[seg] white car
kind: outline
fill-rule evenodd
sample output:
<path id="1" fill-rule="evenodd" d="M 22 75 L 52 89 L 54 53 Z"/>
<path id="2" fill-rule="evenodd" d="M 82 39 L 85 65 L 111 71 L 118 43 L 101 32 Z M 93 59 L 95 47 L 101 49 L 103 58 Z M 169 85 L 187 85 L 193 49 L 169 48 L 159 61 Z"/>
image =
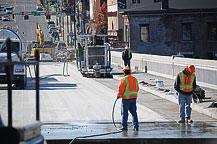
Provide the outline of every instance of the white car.
<path id="1" fill-rule="evenodd" d="M 43 9 L 41 5 L 36 5 L 36 10 L 38 11 L 42 11 Z"/>
<path id="2" fill-rule="evenodd" d="M 56 29 L 55 27 L 51 27 L 49 30 L 49 33 L 51 33 L 57 30 Z"/>
<path id="3" fill-rule="evenodd" d="M 51 24 L 47 27 L 50 29 L 51 28 L 55 28 L 55 24 Z"/>
<path id="4" fill-rule="evenodd" d="M 12 14 L 13 12 L 13 7 L 9 7 L 5 8 L 6 15 L 7 14 Z"/>

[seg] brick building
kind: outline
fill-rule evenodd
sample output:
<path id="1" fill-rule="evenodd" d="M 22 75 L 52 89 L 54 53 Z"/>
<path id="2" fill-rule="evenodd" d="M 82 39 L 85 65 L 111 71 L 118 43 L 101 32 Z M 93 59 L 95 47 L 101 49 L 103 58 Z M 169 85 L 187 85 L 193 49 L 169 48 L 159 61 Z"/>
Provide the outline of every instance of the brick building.
<path id="1" fill-rule="evenodd" d="M 173 55 L 179 53 L 183 54 L 186 57 L 204 58 L 208 58 L 212 59 L 214 54 L 217 52 L 217 1 L 211 0 L 154 0 L 150 3 L 136 8 L 128 9 L 122 12 L 122 14 L 124 17 L 124 34 L 125 40 L 129 40 L 130 47 L 132 51 L 137 52 L 149 54 L 164 55 Z"/>
<path id="2" fill-rule="evenodd" d="M 154 0 L 107 0 L 108 12 L 108 35 L 113 36 L 115 37 L 113 38 L 119 41 L 123 41 L 128 42 L 126 38 L 124 36 L 124 19 L 120 13 L 121 12 L 127 9 L 136 8 L 142 5 L 148 4 Z"/>

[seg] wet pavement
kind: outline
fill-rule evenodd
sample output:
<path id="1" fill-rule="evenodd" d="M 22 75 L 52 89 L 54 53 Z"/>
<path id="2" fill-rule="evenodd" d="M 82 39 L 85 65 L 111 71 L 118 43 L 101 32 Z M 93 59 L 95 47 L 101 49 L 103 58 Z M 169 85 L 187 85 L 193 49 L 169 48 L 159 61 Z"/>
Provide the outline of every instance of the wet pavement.
<path id="1" fill-rule="evenodd" d="M 186 123 L 182 124 L 177 123 L 178 117 L 178 112 L 177 97 L 173 88 L 173 80 L 141 72 L 133 72 L 133 74 L 139 81 L 139 82 L 143 81 L 149 84 L 142 85 L 144 84 L 140 83 L 140 88 L 143 92 L 140 91 L 140 95 L 138 99 L 138 103 L 146 106 L 159 113 L 169 121 L 146 121 L 140 122 L 140 127 L 138 132 L 134 132 L 130 123 L 127 132 L 120 132 L 116 129 L 111 121 L 75 121 L 60 123 L 44 123 L 41 129 L 41 133 L 45 138 L 48 144 L 64 143 L 69 143 L 73 140 L 73 143 L 88 143 L 101 144 L 124 144 L 128 143 L 139 144 L 143 143 L 146 144 L 154 144 L 158 143 L 163 144 L 181 144 L 185 143 L 210 144 L 217 144 L 217 119 L 210 117 L 215 117 L 210 113 L 206 113 L 207 116 L 194 111 L 192 111 L 193 118 L 194 122 L 191 124 Z M 216 109 L 207 107 L 211 102 L 215 102 L 217 99 L 215 96 L 217 90 L 210 89 L 204 88 L 206 91 L 206 96 L 210 96 L 213 97 L 209 100 L 204 100 L 203 103 L 195 104 L 192 105 L 194 110 L 205 113 L 206 112 L 202 110 L 208 110 L 206 109 L 216 111 Z M 118 80 L 123 77 L 123 73 L 121 71 L 122 67 L 117 67 L 113 66 L 113 73 L 114 79 Z M 115 84 L 108 83 L 109 79 L 101 79 L 97 81 L 102 83 L 112 89 L 117 88 Z M 159 87 L 155 86 L 155 79 L 163 80 L 165 86 Z M 120 121 L 116 121 L 116 125 L 120 128 Z M 156 97 L 146 93 L 148 92 L 154 94 Z M 203 109 L 199 111 L 196 107 Z"/>
<path id="2" fill-rule="evenodd" d="M 158 140 L 162 139 L 166 140 L 173 139 L 183 139 L 187 143 L 193 139 L 195 140 L 199 139 L 204 140 L 213 141 L 217 142 L 217 122 L 195 122 L 191 124 L 186 124 L 188 123 L 181 124 L 174 122 L 148 122 L 140 123 L 140 130 L 136 132 L 131 129 L 133 128 L 129 126 L 128 131 L 118 132 L 112 123 L 105 122 L 97 123 L 92 122 L 86 123 L 82 123 L 71 122 L 73 123 L 55 124 L 44 124 L 42 128 L 41 132 L 49 144 L 50 143 L 68 143 L 72 140 L 76 138 L 75 142 L 80 142 L 78 143 L 86 142 L 90 142 L 99 143 L 100 139 L 102 144 L 107 142 L 102 142 L 102 140 L 116 139 L 123 140 L 119 143 L 123 143 L 130 139 L 134 139 L 134 142 L 137 143 L 137 141 L 145 141 L 153 139 L 158 139 Z M 116 124 L 119 128 L 120 123 Z M 170 143 L 169 141 L 166 142 Z"/>

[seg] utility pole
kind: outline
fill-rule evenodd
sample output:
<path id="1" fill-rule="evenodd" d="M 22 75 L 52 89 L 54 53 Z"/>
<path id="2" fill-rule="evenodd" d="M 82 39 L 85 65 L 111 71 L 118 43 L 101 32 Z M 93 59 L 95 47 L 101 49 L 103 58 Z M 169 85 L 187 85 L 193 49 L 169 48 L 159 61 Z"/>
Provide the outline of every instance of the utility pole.
<path id="1" fill-rule="evenodd" d="M 76 4 L 75 0 L 74 1 L 74 46 L 76 49 L 76 21 L 75 17 L 76 11 Z"/>
<path id="2" fill-rule="evenodd" d="M 58 20 L 57 7 L 57 0 L 56 1 L 56 23 L 58 27 Z"/>
<path id="3" fill-rule="evenodd" d="M 63 37 L 63 42 L 64 40 L 64 15 L 62 15 L 62 23 L 63 31 L 62 29 Z"/>

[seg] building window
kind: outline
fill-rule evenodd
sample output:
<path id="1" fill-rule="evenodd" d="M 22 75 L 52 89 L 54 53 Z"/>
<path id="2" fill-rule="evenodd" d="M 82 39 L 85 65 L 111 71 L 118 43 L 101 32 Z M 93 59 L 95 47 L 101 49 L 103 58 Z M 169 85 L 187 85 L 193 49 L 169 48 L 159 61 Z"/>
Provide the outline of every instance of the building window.
<path id="1" fill-rule="evenodd" d="M 149 24 L 144 24 L 146 25 L 140 25 L 140 41 L 143 42 L 149 42 L 150 41 L 149 34 Z"/>
<path id="2" fill-rule="evenodd" d="M 208 23 L 208 40 L 217 40 L 217 23 Z"/>
<path id="3" fill-rule="evenodd" d="M 140 0 L 132 0 L 132 3 L 140 3 Z"/>
<path id="4" fill-rule="evenodd" d="M 191 23 L 183 23 L 182 26 L 182 40 L 185 41 L 192 41 L 192 32 Z"/>

